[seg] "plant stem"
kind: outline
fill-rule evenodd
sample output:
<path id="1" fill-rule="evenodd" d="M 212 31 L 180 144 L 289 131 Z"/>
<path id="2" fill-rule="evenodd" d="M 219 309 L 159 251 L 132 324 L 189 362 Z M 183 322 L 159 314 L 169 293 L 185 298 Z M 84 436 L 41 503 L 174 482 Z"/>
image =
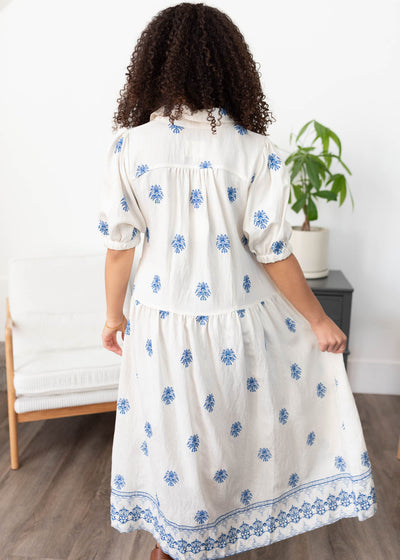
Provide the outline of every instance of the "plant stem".
<path id="1" fill-rule="evenodd" d="M 305 205 L 303 209 L 305 217 L 304 221 L 301 227 L 301 231 L 310 231 L 310 223 L 307 216 L 307 206 Z"/>
<path id="2" fill-rule="evenodd" d="M 305 204 L 303 208 L 304 213 L 305 217 L 304 221 L 301 227 L 301 231 L 310 231 L 310 224 L 307 215 L 307 204 Z M 304 191 L 306 194 L 307 186 L 307 181 L 306 176 L 307 178 L 306 171 L 304 165 L 302 167 L 302 176 L 301 180 L 303 185 Z"/>

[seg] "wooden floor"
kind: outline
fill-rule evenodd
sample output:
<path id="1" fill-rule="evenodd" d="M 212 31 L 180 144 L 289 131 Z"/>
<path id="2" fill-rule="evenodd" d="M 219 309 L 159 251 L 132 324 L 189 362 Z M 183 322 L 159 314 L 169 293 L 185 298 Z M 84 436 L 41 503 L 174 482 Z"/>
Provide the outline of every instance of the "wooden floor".
<path id="1" fill-rule="evenodd" d="M 6 392 L 0 392 L 0 560 L 148 560 L 155 541 L 151 534 L 143 530 L 122 534 L 110 526 L 109 515 L 111 452 L 115 417 L 115 412 L 94 415 L 19 424 L 20 469 L 12 471 L 10 467 Z M 237 560 L 400 560 L 400 462 L 396 457 L 400 425 L 400 396 L 355 394 L 374 475 L 378 508 L 375 516 L 362 522 L 355 518 L 342 519 L 330 525 L 245 553 L 228 557 Z"/>

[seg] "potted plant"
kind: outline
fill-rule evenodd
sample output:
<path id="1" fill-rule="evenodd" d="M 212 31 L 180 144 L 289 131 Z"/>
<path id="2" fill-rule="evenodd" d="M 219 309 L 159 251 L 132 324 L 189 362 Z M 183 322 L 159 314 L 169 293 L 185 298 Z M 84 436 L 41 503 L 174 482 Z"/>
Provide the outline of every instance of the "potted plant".
<path id="1" fill-rule="evenodd" d="M 325 277 L 329 274 L 328 263 L 329 229 L 325 227 L 310 226 L 310 223 L 318 219 L 317 203 L 322 199 L 329 201 L 337 201 L 339 196 L 339 207 L 343 204 L 349 192 L 354 210 L 354 202 L 344 174 L 330 171 L 331 164 L 334 159 L 351 175 L 350 171 L 341 158 L 342 149 L 340 139 L 332 130 L 313 119 L 303 126 L 296 137 L 297 150 L 289 154 L 285 162 L 289 169 L 291 186 L 289 198 L 289 203 L 293 203 L 291 207 L 296 213 L 303 212 L 304 220 L 301 226 L 292 226 L 293 233 L 291 239 L 293 250 L 306 278 L 318 278 Z M 311 144 L 307 146 L 298 145 L 298 141 L 312 123 L 315 131 L 315 137 Z M 329 151 L 331 139 L 336 145 L 338 154 Z M 319 153 L 315 153 L 316 146 L 311 145 L 320 139 L 321 149 Z M 290 134 L 290 143 L 294 134 Z"/>

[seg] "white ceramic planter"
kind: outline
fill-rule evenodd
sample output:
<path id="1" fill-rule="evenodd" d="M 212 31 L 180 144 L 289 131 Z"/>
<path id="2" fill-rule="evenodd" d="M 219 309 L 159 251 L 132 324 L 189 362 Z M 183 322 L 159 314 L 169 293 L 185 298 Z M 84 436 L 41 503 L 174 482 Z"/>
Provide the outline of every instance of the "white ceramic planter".
<path id="1" fill-rule="evenodd" d="M 292 235 L 290 240 L 292 245 L 293 251 L 301 267 L 306 279 L 327 277 L 329 272 L 328 263 L 329 235 L 329 229 L 323 227 L 311 226 L 311 231 L 301 231 L 301 226 L 292 226 Z"/>

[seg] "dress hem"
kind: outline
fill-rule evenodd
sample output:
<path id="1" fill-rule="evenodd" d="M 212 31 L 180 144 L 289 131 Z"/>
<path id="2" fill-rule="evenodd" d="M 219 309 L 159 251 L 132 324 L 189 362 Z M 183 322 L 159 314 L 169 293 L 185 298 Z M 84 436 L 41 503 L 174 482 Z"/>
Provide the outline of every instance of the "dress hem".
<path id="1" fill-rule="evenodd" d="M 112 488 L 110 514 L 111 526 L 121 533 L 142 529 L 150 532 L 159 543 L 163 550 L 175 560 L 217 560 L 236 554 L 269 545 L 281 540 L 333 523 L 343 518 L 355 517 L 363 521 L 373 516 L 378 511 L 371 467 L 358 477 L 345 474 L 308 483 L 285 493 L 278 498 L 250 505 L 245 508 L 239 508 L 219 517 L 215 523 L 195 526 L 187 526 L 168 521 L 160 510 L 158 499 L 145 492 L 123 492 Z"/>

